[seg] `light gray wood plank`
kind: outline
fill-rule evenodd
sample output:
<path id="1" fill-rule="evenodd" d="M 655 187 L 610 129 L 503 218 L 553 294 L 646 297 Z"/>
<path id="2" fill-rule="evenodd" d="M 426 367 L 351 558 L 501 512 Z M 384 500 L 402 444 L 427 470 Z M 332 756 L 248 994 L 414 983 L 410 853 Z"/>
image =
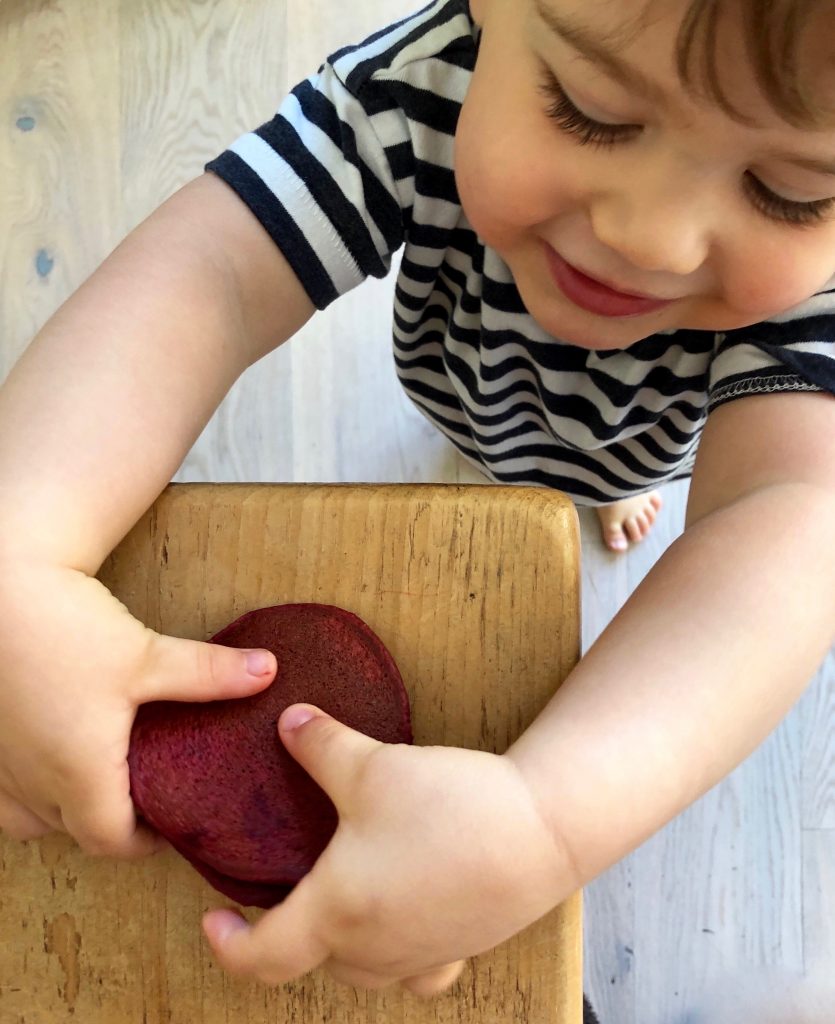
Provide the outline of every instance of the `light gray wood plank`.
<path id="1" fill-rule="evenodd" d="M 661 555 L 682 532 L 689 482 L 678 481 L 661 488 L 662 509 L 650 534 L 637 545 L 631 545 L 626 555 L 609 552 L 600 539 L 597 519 L 593 509 L 581 509 L 579 513 L 583 543 L 583 584 L 584 590 L 583 649 L 587 650 L 637 587 Z"/>
<path id="2" fill-rule="evenodd" d="M 652 1008 L 645 1018 L 646 1022 L 675 1020 L 697 1001 L 700 993 L 725 973 L 730 962 L 742 972 L 763 965 L 802 967 L 801 921 L 797 911 L 802 899 L 802 853 L 799 823 L 799 737 L 796 722 L 777 730 L 747 762 L 645 844 L 635 859 L 636 946 L 640 951 L 638 1005 Z"/>
<path id="3" fill-rule="evenodd" d="M 288 56 L 291 82 L 303 79 L 315 72 L 326 56 L 346 45 L 357 44 L 383 27 L 393 23 L 424 5 L 414 0 L 354 0 L 349 4 L 335 3 L 331 0 L 288 0 L 288 33 L 292 43 Z"/>
<path id="4" fill-rule="evenodd" d="M 227 147 L 238 135 L 270 118 L 289 87 L 288 68 L 287 0 L 243 4 L 220 0 L 203 3 L 183 3 L 178 0 L 98 0 L 97 6 L 118 10 L 120 34 L 117 93 L 121 98 L 121 168 L 126 231 L 134 226 L 181 186 L 202 173 L 204 163 Z"/>
<path id="5" fill-rule="evenodd" d="M 802 785 L 803 827 L 807 829 L 835 829 L 835 650 L 831 650 L 814 683 L 808 688 L 800 703 L 803 726 L 804 762 Z"/>
<path id="6" fill-rule="evenodd" d="M 27 0 L 6 0 L 0 4 L 0 91 L 4 114 L 0 143 L 0 379 L 4 378 L 33 335 L 66 298 L 76 289 L 121 237 L 118 89 L 111 88 L 118 70 L 118 17 L 113 3 L 78 4 L 70 0 L 33 4 Z"/>
<path id="7" fill-rule="evenodd" d="M 805 960 L 808 966 L 822 963 L 828 964 L 831 970 L 830 977 L 835 989 L 835 828 L 803 830 L 803 860 L 804 882 L 802 910 Z M 835 1019 L 835 991 L 833 997 L 833 1015 Z"/>
<path id="8" fill-rule="evenodd" d="M 825 843 L 808 845 L 801 819 L 804 778 L 810 815 L 829 807 L 832 753 L 831 704 L 834 673 L 831 655 L 802 698 L 774 733 L 738 769 L 650 840 L 586 888 L 586 982 L 604 1021 L 631 1024 L 685 1024 L 704 1005 L 705 992 L 728 990 L 730 976 L 741 982 L 761 969 L 763 978 L 804 968 L 804 905 L 816 954 L 835 964 L 835 945 L 825 938 L 832 909 L 817 911 L 835 865 L 835 849 Z M 623 557 L 608 554 L 598 539 L 593 514 L 583 509 L 584 648 L 588 648 L 682 527 L 687 487 L 679 483 L 664 489 L 665 508 L 651 536 Z"/>

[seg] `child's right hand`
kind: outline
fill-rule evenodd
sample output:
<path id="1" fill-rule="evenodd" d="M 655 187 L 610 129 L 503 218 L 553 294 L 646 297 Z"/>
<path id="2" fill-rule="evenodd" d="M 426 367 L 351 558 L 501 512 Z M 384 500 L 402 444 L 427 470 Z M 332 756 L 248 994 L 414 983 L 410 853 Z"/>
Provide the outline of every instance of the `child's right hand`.
<path id="1" fill-rule="evenodd" d="M 35 839 L 53 830 L 68 832 L 87 854 L 135 859 L 163 846 L 159 837 L 137 821 L 129 792 L 128 751 L 131 729 L 138 704 L 156 700 L 205 701 L 246 696 L 265 688 L 275 677 L 275 658 L 268 653 L 268 671 L 258 676 L 248 675 L 245 651 L 157 634 L 137 620 L 99 581 L 75 569 L 52 565 L 20 563 L 0 565 L 0 830 L 19 840 Z"/>

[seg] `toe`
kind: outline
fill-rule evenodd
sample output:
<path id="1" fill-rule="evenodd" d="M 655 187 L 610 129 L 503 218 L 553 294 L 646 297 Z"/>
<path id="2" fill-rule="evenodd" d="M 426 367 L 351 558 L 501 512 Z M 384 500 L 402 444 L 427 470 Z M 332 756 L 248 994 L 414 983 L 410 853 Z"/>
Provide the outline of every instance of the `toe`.
<path id="1" fill-rule="evenodd" d="M 629 539 L 637 543 L 642 539 L 642 534 L 637 516 L 632 516 L 625 520 L 624 525 L 625 532 Z"/>
<path id="2" fill-rule="evenodd" d="M 604 541 L 607 547 L 616 552 L 622 552 L 628 549 L 628 542 L 620 525 L 616 524 L 605 529 L 603 533 Z"/>

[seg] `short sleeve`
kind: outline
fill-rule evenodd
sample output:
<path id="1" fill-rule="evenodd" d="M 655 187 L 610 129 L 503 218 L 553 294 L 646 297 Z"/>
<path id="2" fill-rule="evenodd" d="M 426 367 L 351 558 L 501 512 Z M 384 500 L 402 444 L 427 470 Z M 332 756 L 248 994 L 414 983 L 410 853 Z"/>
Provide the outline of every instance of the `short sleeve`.
<path id="1" fill-rule="evenodd" d="M 835 393 L 835 287 L 817 294 L 805 302 L 777 318 L 717 335 L 711 364 L 709 382 L 708 412 L 730 400 L 752 394 L 793 391 L 811 391 Z"/>
<path id="2" fill-rule="evenodd" d="M 395 173 L 409 139 L 405 119 L 376 83 L 368 79 L 360 89 L 349 90 L 329 61 L 315 74 L 295 87 L 270 121 L 239 138 L 225 151 L 204 168 L 222 178 L 244 201 L 286 257 L 314 305 L 321 310 L 369 276 L 384 277 L 390 268 L 391 258 L 404 241 L 404 211 L 411 203 Z M 378 130 L 388 137 L 384 144 Z"/>

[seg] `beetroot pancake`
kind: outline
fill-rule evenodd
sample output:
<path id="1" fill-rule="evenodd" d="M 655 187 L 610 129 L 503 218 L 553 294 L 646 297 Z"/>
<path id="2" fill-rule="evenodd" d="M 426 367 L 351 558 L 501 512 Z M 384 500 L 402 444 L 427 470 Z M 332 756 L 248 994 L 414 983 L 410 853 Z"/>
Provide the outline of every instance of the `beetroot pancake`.
<path id="1" fill-rule="evenodd" d="M 284 748 L 275 723 L 285 708 L 299 702 L 314 704 L 348 726 L 386 743 L 412 742 L 409 702 L 399 671 L 386 647 L 359 617 L 339 608 L 316 604 L 289 604 L 260 609 L 243 615 L 209 640 L 227 647 L 269 649 L 279 662 L 275 680 L 265 691 L 242 699 L 195 703 L 162 701 L 141 705 L 135 718 L 128 757 L 132 796 L 138 813 L 156 829 L 219 891 L 242 904 L 267 908 L 282 900 L 312 867 L 337 828 L 337 811 L 328 797 Z"/>

